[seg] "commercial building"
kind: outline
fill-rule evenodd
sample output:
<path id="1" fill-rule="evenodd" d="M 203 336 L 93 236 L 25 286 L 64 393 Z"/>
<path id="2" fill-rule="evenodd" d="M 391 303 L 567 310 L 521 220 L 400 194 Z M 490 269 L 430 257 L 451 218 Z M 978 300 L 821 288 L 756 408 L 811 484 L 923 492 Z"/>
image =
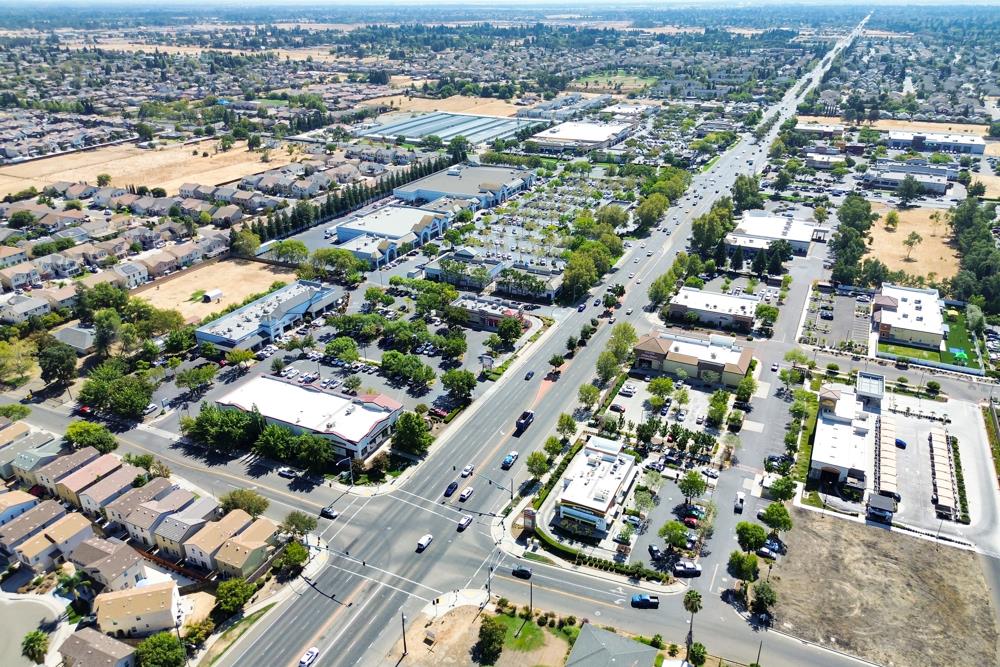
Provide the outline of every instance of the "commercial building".
<path id="1" fill-rule="evenodd" d="M 872 457 L 874 440 L 875 414 L 866 411 L 855 390 L 848 387 L 825 385 L 819 391 L 819 409 L 810 464 L 809 477 L 816 479 L 824 478 L 828 481 L 840 483 L 849 482 L 864 489 Z"/>
<path id="2" fill-rule="evenodd" d="M 601 108 L 613 101 L 611 96 L 605 94 L 587 97 L 579 93 L 574 92 L 560 95 L 551 100 L 541 102 L 530 108 L 522 109 L 517 112 L 517 116 L 521 118 L 534 118 L 550 120 L 567 120 L 585 111 Z"/>
<path id="3" fill-rule="evenodd" d="M 957 153 L 972 154 L 983 154 L 985 150 L 985 140 L 981 137 L 965 134 L 939 133 L 918 133 L 902 131 L 889 131 L 888 136 L 888 146 L 892 149 Z"/>
<path id="4" fill-rule="evenodd" d="M 668 312 L 670 317 L 685 320 L 693 319 L 702 323 L 723 328 L 732 328 L 742 330 L 750 330 L 754 324 L 756 307 L 760 302 L 760 297 L 746 294 L 731 295 L 711 292 L 691 287 L 681 287 L 669 302 Z"/>
<path id="5" fill-rule="evenodd" d="M 844 164 L 845 161 L 843 156 L 823 153 L 806 153 L 805 165 L 810 168 L 824 170 L 829 170 L 839 165 Z"/>
<path id="6" fill-rule="evenodd" d="M 174 579 L 119 591 L 102 593 L 95 598 L 93 606 L 97 619 L 97 625 L 101 632 L 117 637 L 144 636 L 167 630 L 172 631 L 183 624 L 184 618 L 178 587 Z"/>
<path id="7" fill-rule="evenodd" d="M 638 471 L 633 455 L 622 453 L 623 443 L 595 436 L 591 436 L 589 440 L 569 464 L 560 482 L 557 504 L 560 526 L 564 529 L 581 534 L 602 538 L 608 534 L 615 519 L 619 515 Z"/>
<path id="8" fill-rule="evenodd" d="M 872 305 L 872 322 L 878 333 L 879 341 L 889 343 L 896 342 L 935 350 L 939 350 L 947 336 L 949 330 L 942 313 L 943 303 L 936 289 L 915 288 L 883 283 L 879 293 L 874 297 Z"/>
<path id="9" fill-rule="evenodd" d="M 336 227 L 338 242 L 346 242 L 361 236 L 389 240 L 393 255 L 404 245 L 419 246 L 439 236 L 447 229 L 451 219 L 450 215 L 424 208 L 401 206 L 385 206 L 364 215 L 352 218 Z"/>
<path id="10" fill-rule="evenodd" d="M 434 112 L 397 119 L 361 131 L 360 136 L 387 141 L 396 141 L 398 137 L 404 137 L 407 141 L 416 142 L 430 136 L 437 136 L 445 143 L 458 136 L 462 136 L 474 146 L 490 143 L 498 139 L 507 139 L 515 137 L 520 129 L 532 126 L 533 122 L 522 119 L 447 112 Z"/>
<path id="11" fill-rule="evenodd" d="M 400 403 L 384 395 L 362 395 L 351 398 L 314 387 L 290 383 L 274 377 L 264 375 L 243 382 L 236 389 L 216 400 L 219 406 L 248 412 L 256 408 L 267 422 L 281 425 L 297 433 L 309 433 L 325 438 L 330 442 L 335 455 L 364 459 L 374 453 L 389 437 L 402 410 Z"/>
<path id="12" fill-rule="evenodd" d="M 602 123 L 586 121 L 569 121 L 542 131 L 532 136 L 530 140 L 542 151 L 560 153 L 564 152 L 581 153 L 608 148 L 624 140 L 634 128 L 633 123 L 619 122 Z"/>
<path id="13" fill-rule="evenodd" d="M 336 246 L 350 252 L 358 259 L 366 262 L 373 268 L 381 266 L 396 259 L 400 250 L 395 243 L 383 238 L 362 234 Z"/>
<path id="14" fill-rule="evenodd" d="M 876 169 L 871 169 L 862 176 L 862 184 L 866 187 L 880 189 L 896 190 L 908 176 L 912 177 L 921 187 L 924 193 L 937 195 L 944 194 L 948 187 L 947 177 L 920 173 L 910 173 L 906 171 L 887 171 Z"/>
<path id="15" fill-rule="evenodd" d="M 799 121 L 796 126 L 796 131 L 815 137 L 819 137 L 825 139 L 842 139 L 845 130 L 845 126 L 841 124 L 806 123 Z"/>
<path id="16" fill-rule="evenodd" d="M 223 350 L 242 349 L 257 349 L 272 341 L 286 331 L 296 327 L 307 317 L 311 319 L 321 316 L 333 307 L 337 299 L 336 290 L 331 286 L 315 281 L 299 280 L 284 287 L 196 329 L 195 335 L 199 343 L 209 342 Z"/>
<path id="17" fill-rule="evenodd" d="M 947 164 L 934 164 L 924 159 L 900 161 L 885 159 L 876 159 L 870 168 L 879 171 L 897 172 L 914 175 L 925 175 L 943 177 L 950 181 L 956 181 L 960 172 L 957 163 Z"/>
<path id="18" fill-rule="evenodd" d="M 687 377 L 716 382 L 729 386 L 736 386 L 749 372 L 752 359 L 752 349 L 738 344 L 731 336 L 712 335 L 706 338 L 661 332 L 647 334 L 638 340 L 634 348 L 636 357 L 635 368 L 644 372 L 677 373 L 682 370 Z"/>
<path id="19" fill-rule="evenodd" d="M 744 253 L 754 254 L 759 251 L 768 249 L 777 240 L 788 241 L 793 253 L 801 255 L 807 254 L 812 241 L 825 239 L 829 229 L 792 217 L 774 215 L 764 211 L 744 211 L 741 219 L 737 222 L 736 226 L 725 238 L 726 245 L 731 253 L 738 247 L 743 248 Z"/>
<path id="20" fill-rule="evenodd" d="M 486 251 L 480 248 L 468 247 L 463 247 L 443 255 L 427 264 L 424 268 L 425 277 L 430 280 L 434 280 L 451 284 L 461 288 L 472 288 L 478 290 L 493 282 L 505 266 L 503 261 L 496 257 L 488 256 Z"/>
<path id="21" fill-rule="evenodd" d="M 474 200 L 480 208 L 489 208 L 504 202 L 510 197 L 531 187 L 536 179 L 533 170 L 515 167 L 488 166 L 469 164 L 460 164 L 430 175 L 394 189 L 393 194 L 398 198 L 409 203 L 430 202 L 443 198 Z"/>
<path id="22" fill-rule="evenodd" d="M 514 304 L 510 304 L 496 298 L 472 296 L 461 296 L 451 303 L 452 307 L 460 309 L 466 314 L 468 326 L 489 331 L 495 331 L 502 319 L 509 317 L 524 321 L 524 312 Z"/>

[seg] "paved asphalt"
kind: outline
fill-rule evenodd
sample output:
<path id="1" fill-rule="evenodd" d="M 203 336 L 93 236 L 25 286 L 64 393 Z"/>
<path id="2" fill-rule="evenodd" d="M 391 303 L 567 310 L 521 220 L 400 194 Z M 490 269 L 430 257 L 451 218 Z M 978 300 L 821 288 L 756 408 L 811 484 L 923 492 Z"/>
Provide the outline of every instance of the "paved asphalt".
<path id="1" fill-rule="evenodd" d="M 401 613 L 413 619 L 428 602 L 455 589 L 484 587 L 493 565 L 492 592 L 522 605 L 528 602 L 528 583 L 508 576 L 514 559 L 498 550 L 490 535 L 490 524 L 510 500 L 528 478 L 523 461 L 554 431 L 558 415 L 576 408 L 576 388 L 592 379 L 596 358 L 606 342 L 611 327 L 603 320 L 588 346 L 579 350 L 556 381 L 544 380 L 548 357 L 565 350 L 565 341 L 595 314 L 593 309 L 564 312 L 553 328 L 443 434 L 414 475 L 389 494 L 368 499 L 299 481 L 288 482 L 250 459 L 205 460 L 179 448 L 170 432 L 144 426 L 121 435 L 124 451 L 151 452 L 164 459 L 176 474 L 214 494 L 249 485 L 272 501 L 268 514 L 280 520 L 291 508 L 314 512 L 333 501 L 341 512 L 336 521 L 322 520 L 318 530 L 331 548 L 329 564 L 306 586 L 257 624 L 217 662 L 222 667 L 271 667 L 296 664 L 305 649 L 316 645 L 321 651 L 317 665 L 378 665 L 400 635 Z M 690 584 L 704 594 L 704 610 L 695 617 L 694 636 L 716 654 L 749 664 L 762 648 L 762 661 L 772 667 L 857 665 L 859 661 L 773 633 L 755 631 L 719 597 L 727 585 L 724 560 L 735 543 L 730 499 L 753 475 L 766 453 L 776 450 L 773 429 L 787 420 L 787 406 L 781 401 L 755 399 L 749 419 L 767 424 L 773 436 L 744 432 L 739 457 L 744 463 L 724 473 L 714 493 L 720 510 L 708 554 L 701 560 L 705 574 Z M 627 600 L 639 588 L 532 562 L 534 606 L 649 635 L 659 633 L 679 644 L 688 632 L 688 620 L 678 596 L 667 597 L 659 610 L 633 610 Z M 644 312 L 646 285 L 667 269 L 690 231 L 690 220 L 709 209 L 713 197 L 705 197 L 687 210 L 671 209 L 665 219 L 681 214 L 681 224 L 669 237 L 658 231 L 646 243 L 661 251 L 646 259 L 645 250 L 634 246 L 608 281 L 626 283 L 627 291 L 619 318 L 630 320 L 641 334 L 657 322 Z M 821 274 L 820 258 L 793 262 L 793 286 L 772 340 L 754 347 L 763 367 L 763 382 L 773 382 L 768 368 L 794 346 L 795 331 L 810 279 Z M 737 144 L 707 172 L 696 176 L 690 192 L 709 192 L 716 187 L 728 190 L 737 174 L 763 165 L 770 136 L 757 145 Z M 38 405 L 27 421 L 61 433 L 70 416 Z M 941 379 L 944 390 L 956 397 L 982 399 L 983 389 L 966 381 Z M 444 487 L 453 479 L 476 488 L 468 502 L 442 498 Z M 514 418 L 524 409 L 534 409 L 537 419 L 519 438 L 512 435 Z M 498 462 L 512 448 L 522 455 L 510 471 L 501 471 Z M 783 119 L 795 111 L 795 86 L 778 107 Z M 471 513 L 476 521 L 463 533 L 455 531 L 461 513 Z M 416 553 L 416 541 L 429 532 L 435 540 L 423 554 Z M 473 477 L 462 481 L 455 470 L 471 462 L 476 467 Z M 986 574 L 998 572 L 997 560 L 983 557 Z M 408 639 L 420 642 L 419 630 L 408 626 Z M 822 76 L 819 68 L 806 78 L 813 84 Z M 526 370 L 537 371 L 532 381 L 523 381 Z M 751 517 L 757 509 L 751 503 L 745 513 Z M 851 363 L 837 357 L 843 368 Z M 624 280 L 633 269 L 637 277 Z"/>

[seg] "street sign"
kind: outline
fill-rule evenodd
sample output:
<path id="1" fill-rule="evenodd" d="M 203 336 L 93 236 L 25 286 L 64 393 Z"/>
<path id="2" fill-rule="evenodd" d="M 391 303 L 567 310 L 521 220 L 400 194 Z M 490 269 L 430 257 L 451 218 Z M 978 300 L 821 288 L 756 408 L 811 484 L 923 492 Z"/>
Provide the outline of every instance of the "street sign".
<path id="1" fill-rule="evenodd" d="M 527 507 L 523 510 L 522 517 L 522 524 L 526 530 L 535 531 L 535 520 L 536 512 L 533 508 Z"/>

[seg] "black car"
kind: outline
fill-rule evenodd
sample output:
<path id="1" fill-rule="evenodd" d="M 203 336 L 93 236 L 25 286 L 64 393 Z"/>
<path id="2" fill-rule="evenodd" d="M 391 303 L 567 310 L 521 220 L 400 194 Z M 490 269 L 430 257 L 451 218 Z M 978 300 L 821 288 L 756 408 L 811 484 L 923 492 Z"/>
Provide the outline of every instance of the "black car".
<path id="1" fill-rule="evenodd" d="M 449 484 L 444 493 L 444 497 L 449 497 L 454 494 L 458 487 L 458 482 L 453 481 Z"/>
<path id="2" fill-rule="evenodd" d="M 525 379 L 526 381 L 531 380 L 534 375 L 534 371 L 528 371 L 526 375 L 525 374 Z"/>
<path id="3" fill-rule="evenodd" d="M 650 544 L 648 547 L 648 551 L 650 556 L 652 560 L 659 560 L 663 557 L 663 553 L 661 549 L 656 545 Z"/>
<path id="4" fill-rule="evenodd" d="M 512 570 L 512 575 L 519 578 L 524 579 L 530 579 L 532 575 L 532 569 L 522 566 L 515 566 Z"/>

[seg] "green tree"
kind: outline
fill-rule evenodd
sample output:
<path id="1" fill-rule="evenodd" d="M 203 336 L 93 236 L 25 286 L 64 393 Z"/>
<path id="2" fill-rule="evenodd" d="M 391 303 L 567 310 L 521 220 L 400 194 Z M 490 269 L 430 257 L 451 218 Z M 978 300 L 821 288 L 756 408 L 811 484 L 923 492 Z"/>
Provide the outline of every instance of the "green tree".
<path id="1" fill-rule="evenodd" d="M 76 377 L 77 359 L 75 351 L 68 345 L 61 343 L 56 343 L 43 348 L 38 354 L 38 364 L 40 368 L 42 380 L 48 383 L 58 382 L 64 384 L 71 382 Z"/>
<path id="2" fill-rule="evenodd" d="M 79 597 L 80 591 L 89 587 L 89 580 L 86 574 L 80 570 L 74 570 L 73 574 L 61 574 L 58 578 L 59 587 L 70 594 L 74 603 L 78 601 Z"/>
<path id="3" fill-rule="evenodd" d="M 890 210 L 885 217 L 885 226 L 887 230 L 892 231 L 896 230 L 900 221 L 898 212 L 894 210 Z"/>
<path id="4" fill-rule="evenodd" d="M 483 615 L 478 635 L 478 641 L 474 649 L 477 662 L 484 665 L 492 665 L 496 663 L 502 653 L 507 628 L 493 616 Z"/>
<path id="5" fill-rule="evenodd" d="M 674 390 L 674 383 L 669 377 L 656 377 L 648 383 L 647 389 L 650 394 L 661 398 L 665 398 L 671 394 Z"/>
<path id="6" fill-rule="evenodd" d="M 562 452 L 564 447 L 563 442 L 558 438 L 554 436 L 549 436 L 546 440 L 543 446 L 544 451 L 549 457 L 554 458 Z"/>
<path id="7" fill-rule="evenodd" d="M 328 342 L 325 348 L 325 354 L 338 360 L 345 362 L 352 363 L 358 361 L 360 358 L 357 342 L 352 338 L 345 336 L 340 336 Z"/>
<path id="8" fill-rule="evenodd" d="M 286 517 L 280 526 L 283 531 L 296 537 L 304 535 L 316 529 L 317 525 L 317 521 L 316 517 L 297 510 L 292 510 Z"/>
<path id="9" fill-rule="evenodd" d="M 920 197 L 923 193 L 923 188 L 917 180 L 913 176 L 908 174 L 903 179 L 900 183 L 896 191 L 901 208 L 908 207 L 912 201 Z"/>
<path id="10" fill-rule="evenodd" d="M 685 525 L 679 521 L 675 520 L 670 520 L 663 524 L 659 529 L 658 534 L 665 542 L 668 547 L 672 549 L 680 549 L 685 547 L 687 542 L 687 529 Z"/>
<path id="11" fill-rule="evenodd" d="M 613 352 L 607 350 L 600 353 L 597 360 L 596 367 L 597 374 L 599 379 L 602 384 L 606 384 L 610 380 L 617 375 L 620 368 L 620 364 Z"/>
<path id="12" fill-rule="evenodd" d="M 689 589 L 685 594 L 683 601 L 684 610 L 691 615 L 690 625 L 688 635 L 689 644 L 693 638 L 693 622 L 695 614 L 701 611 L 703 605 L 701 595 L 697 590 Z M 693 645 L 688 648 L 690 659 L 690 652 Z"/>
<path id="13" fill-rule="evenodd" d="M 696 667 L 700 667 L 706 663 L 708 654 L 704 645 L 698 642 L 692 643 L 687 652 L 686 659 L 687 661 Z"/>
<path id="14" fill-rule="evenodd" d="M 534 451 L 527 458 L 527 469 L 534 479 L 540 479 L 549 469 L 549 465 L 547 457 L 542 452 Z"/>
<path id="15" fill-rule="evenodd" d="M 455 400 L 463 402 L 468 401 L 477 384 L 477 379 L 474 373 L 467 370 L 456 369 L 452 369 L 442 373 L 441 380 L 443 386 Z"/>
<path id="16" fill-rule="evenodd" d="M 239 612 L 255 593 L 257 586 L 241 578 L 237 577 L 223 581 L 218 585 L 216 593 L 216 609 L 225 616 L 230 616 Z"/>
<path id="17" fill-rule="evenodd" d="M 577 429 L 577 424 L 575 419 L 569 414 L 565 413 L 561 413 L 558 419 L 556 430 L 562 436 L 564 440 L 567 440 L 575 434 Z"/>
<path id="18" fill-rule="evenodd" d="M 732 196 L 735 214 L 747 210 L 761 208 L 763 207 L 763 198 L 759 190 L 759 178 L 755 175 L 741 174 L 737 176 L 732 189 Z"/>
<path id="19" fill-rule="evenodd" d="M 352 393 L 357 391 L 361 387 L 362 383 L 360 376 L 353 374 L 344 379 L 343 385 L 345 390 Z"/>
<path id="20" fill-rule="evenodd" d="M 740 402 L 747 403 L 750 401 L 757 389 L 757 383 L 753 377 L 748 375 L 739 382 L 736 389 L 736 400 Z"/>
<path id="21" fill-rule="evenodd" d="M 971 183 L 967 187 L 967 195 L 970 197 L 984 197 L 986 193 L 986 188 L 983 182 L 977 180 Z"/>
<path id="22" fill-rule="evenodd" d="M 49 647 L 49 636 L 46 632 L 37 629 L 29 632 L 23 637 L 21 645 L 21 655 L 37 664 L 41 664 L 45 662 Z"/>
<path id="23" fill-rule="evenodd" d="M 93 447 L 102 453 L 109 453 L 118 447 L 115 437 L 107 427 L 102 424 L 81 420 L 76 420 L 67 425 L 64 438 L 73 448 L 78 449 L 89 447 Z"/>
<path id="24" fill-rule="evenodd" d="M 735 549 L 730 555 L 727 566 L 731 575 L 744 582 L 749 582 L 753 581 L 757 578 L 759 569 L 757 556 L 752 553 L 745 553 Z"/>
<path id="25" fill-rule="evenodd" d="M 308 559 L 309 555 L 308 549 L 298 540 L 294 540 L 288 543 L 281 557 L 282 566 L 286 571 L 295 572 L 300 571 Z"/>
<path id="26" fill-rule="evenodd" d="M 777 594 L 767 581 L 756 583 L 753 588 L 753 610 L 757 613 L 767 613 L 770 609 L 777 601 Z"/>
<path id="27" fill-rule="evenodd" d="M 94 330 L 94 342 L 95 348 L 100 355 L 108 356 L 111 347 L 118 339 L 122 325 L 122 320 L 119 314 L 113 309 L 107 308 L 96 311 L 93 316 Z"/>
<path id="28" fill-rule="evenodd" d="M 775 533 L 791 531 L 792 525 L 792 521 L 787 509 L 782 503 L 775 502 L 769 504 L 761 516 L 761 521 L 770 528 Z"/>
<path id="29" fill-rule="evenodd" d="M 106 187 L 110 185 L 112 179 L 110 175 L 106 173 L 102 173 L 97 175 L 96 180 L 98 187 Z"/>
<path id="30" fill-rule="evenodd" d="M 226 360 L 228 364 L 243 367 L 248 363 L 250 363 L 255 357 L 254 353 L 250 350 L 244 349 L 235 349 L 226 353 Z"/>
<path id="31" fill-rule="evenodd" d="M 690 504 L 691 499 L 700 496 L 706 492 L 707 484 L 703 476 L 698 471 L 689 471 L 678 483 L 679 489 L 684 496 L 686 504 Z"/>
<path id="32" fill-rule="evenodd" d="M 763 303 L 759 303 L 756 307 L 755 312 L 756 317 L 764 327 L 769 328 L 773 326 L 779 315 L 779 309 L 775 306 Z"/>
<path id="33" fill-rule="evenodd" d="M 561 355 L 555 354 L 550 357 L 548 364 L 553 367 L 553 372 L 557 371 L 565 362 L 565 358 Z"/>
<path id="34" fill-rule="evenodd" d="M 183 667 L 186 662 L 186 651 L 180 639 L 173 632 L 164 631 L 146 638 L 136 646 L 136 656 L 140 667 Z"/>
<path id="35" fill-rule="evenodd" d="M 794 497 L 795 491 L 795 481 L 790 477 L 782 477 L 774 482 L 769 489 L 771 495 L 780 501 L 786 501 Z"/>
<path id="36" fill-rule="evenodd" d="M 747 552 L 753 552 L 763 546 L 767 538 L 767 534 L 763 527 L 757 524 L 742 521 L 737 523 L 736 528 L 737 541 L 742 549 Z"/>
<path id="37" fill-rule="evenodd" d="M 578 390 L 578 401 L 589 410 L 597 403 L 600 394 L 600 390 L 589 382 L 580 386 Z"/>
<path id="38" fill-rule="evenodd" d="M 433 439 L 424 419 L 413 412 L 403 412 L 397 420 L 395 433 L 393 437 L 393 446 L 403 451 L 415 454 L 421 454 L 427 451 Z"/>
<path id="39" fill-rule="evenodd" d="M 520 320 L 514 317 L 504 316 L 497 325 L 497 334 L 506 346 L 512 346 L 522 334 L 522 326 Z"/>
<path id="40" fill-rule="evenodd" d="M 241 509 L 251 516 L 257 518 L 265 512 L 270 504 L 268 499 L 254 491 L 249 489 L 235 489 L 223 495 L 219 498 L 222 509 L 227 513 L 235 509 Z"/>
<path id="41" fill-rule="evenodd" d="M 923 240 L 923 238 L 917 231 L 911 231 L 909 235 L 903 240 L 903 245 L 907 247 L 906 261 L 910 261 L 911 254 L 916 245 L 920 244 Z"/>
<path id="42" fill-rule="evenodd" d="M 232 254 L 238 257 L 251 258 L 255 256 L 261 244 L 261 240 L 259 236 L 249 229 L 244 228 L 240 230 L 233 229 L 230 234 L 230 250 Z"/>

